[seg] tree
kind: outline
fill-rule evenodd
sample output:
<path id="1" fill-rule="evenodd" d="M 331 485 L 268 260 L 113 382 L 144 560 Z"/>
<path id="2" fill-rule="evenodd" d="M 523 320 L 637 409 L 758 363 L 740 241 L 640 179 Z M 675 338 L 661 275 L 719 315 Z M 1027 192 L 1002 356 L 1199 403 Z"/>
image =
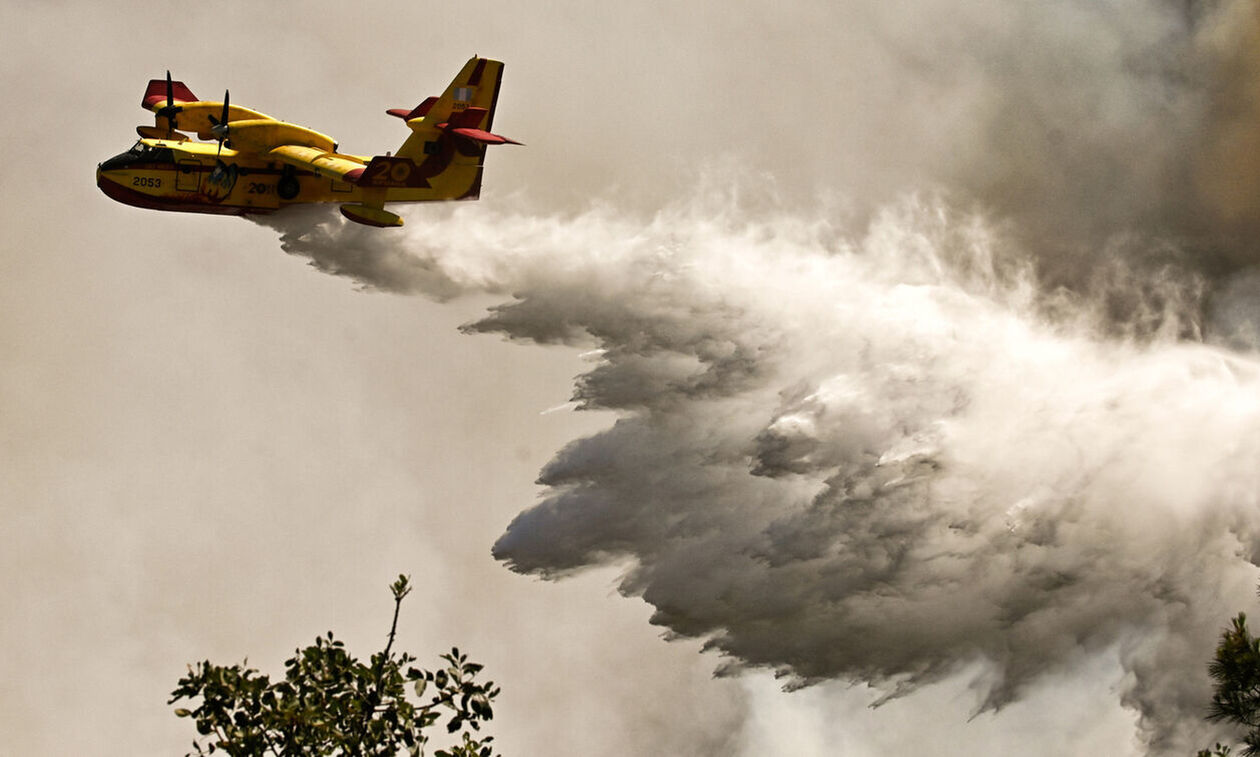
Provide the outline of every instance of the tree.
<path id="1" fill-rule="evenodd" d="M 451 748 L 435 751 L 434 757 L 492 757 L 491 736 L 477 737 L 481 724 L 493 718 L 491 702 L 500 692 L 493 682 L 477 683 L 475 679 L 483 666 L 471 662 L 456 648 L 441 656 L 447 666 L 432 672 L 408 666 L 416 657 L 392 652 L 401 601 L 411 590 L 407 576 L 400 576 L 390 587 L 396 605 L 386 647 L 365 664 L 351 656 L 330 631 L 285 662 L 285 680 L 272 683 L 268 676 L 242 665 L 221 666 L 205 661 L 189 667 L 189 674 L 180 679 L 167 704 L 201 699 L 196 708 L 176 708 L 175 715 L 192 719 L 200 736 L 192 742 L 196 755 L 221 751 L 233 757 L 260 755 L 331 755 L 391 757 L 400 753 L 422 755 L 428 738 L 424 731 L 445 715 L 447 731 L 461 740 Z M 434 688 L 427 703 L 419 703 L 431 683 Z M 413 689 L 416 701 L 409 700 L 408 691 Z"/>
<path id="2" fill-rule="evenodd" d="M 1245 613 L 1240 613 L 1223 632 L 1213 660 L 1209 666 L 1209 673 L 1214 683 L 1214 693 L 1208 710 L 1207 719 L 1212 722 L 1228 722 L 1245 729 L 1242 756 L 1260 755 L 1260 639 L 1252 636 L 1247 626 Z M 1215 751 L 1200 750 L 1199 757 L 1231 754 L 1230 747 L 1217 744 Z"/>

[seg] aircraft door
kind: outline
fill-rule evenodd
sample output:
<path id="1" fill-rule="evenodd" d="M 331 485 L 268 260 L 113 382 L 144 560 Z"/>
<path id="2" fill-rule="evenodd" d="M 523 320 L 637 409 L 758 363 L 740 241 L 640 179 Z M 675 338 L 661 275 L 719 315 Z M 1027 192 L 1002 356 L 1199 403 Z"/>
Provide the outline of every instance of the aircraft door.
<path id="1" fill-rule="evenodd" d="M 176 177 L 176 187 L 177 191 L 198 192 L 201 176 L 201 165 L 198 161 L 190 159 L 183 159 L 178 162 Z"/>

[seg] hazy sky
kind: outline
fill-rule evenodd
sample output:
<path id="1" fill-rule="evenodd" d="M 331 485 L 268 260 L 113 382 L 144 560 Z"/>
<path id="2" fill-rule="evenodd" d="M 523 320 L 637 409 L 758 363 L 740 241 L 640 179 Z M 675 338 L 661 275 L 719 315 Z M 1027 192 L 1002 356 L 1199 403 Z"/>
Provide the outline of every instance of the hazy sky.
<path id="1" fill-rule="evenodd" d="M 408 572 L 419 586 L 402 610 L 400 643 L 426 661 L 456 643 L 504 687 L 493 730 L 503 754 L 1158 754 L 1201 743 L 1196 711 L 1216 630 L 1254 599 L 1260 415 L 1256 255 L 1254 2 L 889 2 L 845 3 L 358 3 L 119 4 L 9 2 L 2 11 L 5 242 L 0 253 L 0 611 L 0 754 L 173 754 L 194 734 L 164 703 L 187 662 L 244 659 L 274 674 L 292 649 L 331 628 L 364 656 L 385 640 L 391 578 Z M 300 214 L 271 223 L 140 210 L 112 203 L 92 185 L 95 164 L 131 145 L 145 83 L 169 70 L 201 97 L 235 102 L 333 135 L 349 153 L 394 150 L 406 131 L 382 112 L 437 94 L 472 53 L 506 61 L 496 129 L 528 146 L 492 149 L 478 206 L 410 208 L 404 232 L 343 227 L 335 218 Z"/>

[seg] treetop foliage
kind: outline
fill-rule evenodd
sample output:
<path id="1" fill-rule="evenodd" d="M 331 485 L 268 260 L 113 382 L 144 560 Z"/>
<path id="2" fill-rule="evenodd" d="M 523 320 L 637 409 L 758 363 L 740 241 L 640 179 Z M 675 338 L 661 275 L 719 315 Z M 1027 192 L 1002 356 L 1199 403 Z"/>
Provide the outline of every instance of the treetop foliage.
<path id="1" fill-rule="evenodd" d="M 203 755 L 221 751 L 232 757 L 260 755 L 333 755 L 389 757 L 400 754 L 423 755 L 428 738 L 425 731 L 446 716 L 445 730 L 460 740 L 454 746 L 434 752 L 434 757 L 493 757 L 492 736 L 480 736 L 481 725 L 493 718 L 492 701 L 500 692 L 492 681 L 475 681 L 483 666 L 472 662 L 456 648 L 440 656 L 445 665 L 433 671 L 412 667 L 414 655 L 392 653 L 401 601 L 411 590 L 407 576 L 401 576 L 390 587 L 396 604 L 386 647 L 364 663 L 352 656 L 330 631 L 286 661 L 284 679 L 273 683 L 268 676 L 243 664 L 223 666 L 204 661 L 192 666 L 172 693 L 169 705 L 185 700 L 194 708 L 177 707 L 175 715 L 192 719 L 199 735 L 190 754 Z"/>

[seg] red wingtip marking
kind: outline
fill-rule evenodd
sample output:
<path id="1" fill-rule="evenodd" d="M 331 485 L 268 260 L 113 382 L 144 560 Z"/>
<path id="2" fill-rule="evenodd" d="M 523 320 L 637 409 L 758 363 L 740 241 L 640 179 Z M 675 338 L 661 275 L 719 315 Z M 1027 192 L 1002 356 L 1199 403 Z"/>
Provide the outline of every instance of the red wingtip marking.
<path id="1" fill-rule="evenodd" d="M 344 177 L 347 182 L 357 184 L 366 169 L 360 168 L 358 169 L 354 169 L 346 173 Z"/>
<path id="2" fill-rule="evenodd" d="M 149 81 L 142 102 L 142 107 L 150 109 L 155 103 L 166 100 L 166 79 L 154 79 Z M 198 99 L 183 82 L 173 81 L 171 87 L 174 104 L 199 101 Z"/>

